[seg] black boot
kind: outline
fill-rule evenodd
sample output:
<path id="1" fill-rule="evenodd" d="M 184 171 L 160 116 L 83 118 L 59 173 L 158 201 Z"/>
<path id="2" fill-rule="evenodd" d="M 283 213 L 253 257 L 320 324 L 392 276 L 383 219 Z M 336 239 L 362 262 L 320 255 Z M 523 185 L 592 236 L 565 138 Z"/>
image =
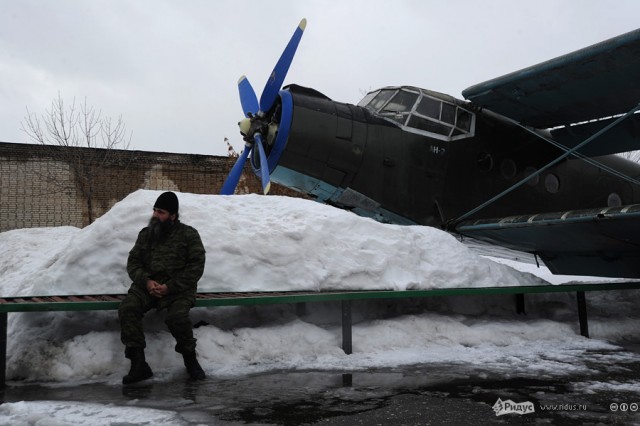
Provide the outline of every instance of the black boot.
<path id="1" fill-rule="evenodd" d="M 149 378 L 153 376 L 153 372 L 145 360 L 144 348 L 138 347 L 127 347 L 125 350 L 125 356 L 131 360 L 131 367 L 129 373 L 123 377 L 123 384 L 129 384 L 141 381 Z"/>
<path id="2" fill-rule="evenodd" d="M 197 380 L 201 380 L 205 379 L 205 374 L 203 370 L 197 360 L 195 351 L 193 352 L 183 353 L 184 364 L 191 379 Z"/>

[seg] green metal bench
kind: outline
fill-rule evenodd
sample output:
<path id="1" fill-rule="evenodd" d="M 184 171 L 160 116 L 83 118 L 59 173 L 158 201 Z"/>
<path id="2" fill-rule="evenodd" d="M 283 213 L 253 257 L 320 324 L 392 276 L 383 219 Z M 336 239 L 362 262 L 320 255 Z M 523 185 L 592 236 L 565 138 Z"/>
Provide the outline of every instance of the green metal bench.
<path id="1" fill-rule="evenodd" d="M 300 303 L 338 301 L 342 302 L 342 347 L 346 354 L 352 354 L 352 333 L 351 302 L 359 300 L 388 299 L 401 299 L 446 296 L 495 295 L 516 295 L 516 312 L 524 314 L 524 294 L 540 293 L 576 292 L 580 330 L 582 336 L 589 337 L 585 292 L 594 291 L 627 290 L 640 289 L 640 282 L 616 282 L 609 283 L 575 284 L 535 286 L 486 287 L 478 288 L 456 288 L 396 291 L 388 290 L 338 291 L 315 292 L 311 291 L 262 292 L 207 292 L 198 293 L 195 307 L 202 307 L 281 304 L 296 304 Z M 7 313 L 14 312 L 76 311 L 116 310 L 125 294 L 113 295 L 87 295 L 10 297 L 0 298 L 0 386 L 4 386 L 6 377 Z"/>

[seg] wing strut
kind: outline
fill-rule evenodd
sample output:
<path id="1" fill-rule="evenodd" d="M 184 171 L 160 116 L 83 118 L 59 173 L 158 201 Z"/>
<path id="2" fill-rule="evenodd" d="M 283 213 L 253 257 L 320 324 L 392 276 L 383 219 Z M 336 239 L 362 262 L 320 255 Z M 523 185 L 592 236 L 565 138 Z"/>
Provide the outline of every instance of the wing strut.
<path id="1" fill-rule="evenodd" d="M 539 175 L 546 170 L 574 153 L 626 119 L 632 115 L 640 109 L 640 103 L 631 110 L 574 147 L 568 150 L 563 154 L 538 170 L 533 174 L 526 177 L 479 206 L 462 215 L 456 219 L 452 220 L 447 224 L 447 229 L 455 228 L 456 224 L 472 215 L 521 186 L 532 178 Z"/>

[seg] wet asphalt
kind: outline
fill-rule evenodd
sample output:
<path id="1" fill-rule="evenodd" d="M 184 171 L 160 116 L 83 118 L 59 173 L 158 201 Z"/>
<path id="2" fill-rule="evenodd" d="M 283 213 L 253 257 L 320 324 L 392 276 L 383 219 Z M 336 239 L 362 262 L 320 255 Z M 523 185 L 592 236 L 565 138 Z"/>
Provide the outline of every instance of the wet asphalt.
<path id="1" fill-rule="evenodd" d="M 631 409 L 640 403 L 640 388 L 614 386 L 594 390 L 580 384 L 601 383 L 618 384 L 640 382 L 640 354 L 637 360 L 620 365 L 592 362 L 589 373 L 562 377 L 520 377 L 514 372 L 492 372 L 457 364 L 434 364 L 351 372 L 321 371 L 278 371 L 231 378 L 208 378 L 203 381 L 177 380 L 167 383 L 157 379 L 130 386 L 95 383 L 77 386 L 49 386 L 38 384 L 9 383 L 2 393 L 3 402 L 28 401 L 80 401 L 119 406 L 152 408 L 177 412 L 180 425 L 449 425 L 528 424 L 597 425 L 603 424 L 630 425 L 640 424 L 640 412 Z M 492 408 L 498 399 L 520 403 L 530 402 L 535 411 L 527 414 L 514 413 L 498 415 Z"/>

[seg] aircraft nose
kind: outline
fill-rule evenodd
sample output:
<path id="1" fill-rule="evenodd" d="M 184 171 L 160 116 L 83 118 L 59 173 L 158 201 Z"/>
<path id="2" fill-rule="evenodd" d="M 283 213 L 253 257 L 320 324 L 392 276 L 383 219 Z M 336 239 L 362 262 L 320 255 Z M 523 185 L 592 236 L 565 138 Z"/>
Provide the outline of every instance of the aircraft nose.
<path id="1" fill-rule="evenodd" d="M 226 195 L 233 195 L 246 161 L 250 152 L 252 156 L 252 164 L 261 177 L 264 195 L 268 194 L 270 187 L 270 177 L 271 165 L 278 162 L 268 160 L 267 151 L 273 151 L 274 147 L 269 146 L 269 131 L 275 115 L 277 102 L 281 90 L 280 90 L 306 27 L 306 19 L 302 19 L 299 24 L 275 66 L 264 88 L 259 102 L 252 86 L 246 76 L 242 76 L 238 81 L 238 87 L 241 104 L 246 118 L 238 123 L 246 143 L 243 153 L 236 162 L 222 187 L 221 194 Z M 254 150 L 256 146 L 258 154 L 257 160 Z"/>

